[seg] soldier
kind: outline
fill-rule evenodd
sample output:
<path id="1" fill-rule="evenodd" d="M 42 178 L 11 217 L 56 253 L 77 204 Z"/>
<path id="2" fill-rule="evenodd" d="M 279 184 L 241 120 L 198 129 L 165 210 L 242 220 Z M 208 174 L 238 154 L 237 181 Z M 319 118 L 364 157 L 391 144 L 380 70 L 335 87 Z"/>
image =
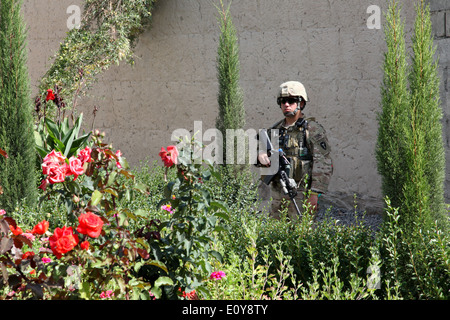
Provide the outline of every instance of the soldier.
<path id="1" fill-rule="evenodd" d="M 333 172 L 332 160 L 330 156 L 330 149 L 324 128 L 312 118 L 305 118 L 303 112 L 308 98 L 303 84 L 296 81 L 289 81 L 281 84 L 277 97 L 277 102 L 285 118 L 277 122 L 268 131 L 271 138 L 270 130 L 279 129 L 279 146 L 284 152 L 290 163 L 289 178 L 294 179 L 297 186 L 298 193 L 295 199 L 300 208 L 303 201 L 303 194 L 309 194 L 308 201 L 314 211 L 318 209 L 318 197 L 327 191 L 330 178 Z M 279 211 L 282 206 L 283 198 L 289 200 L 288 196 L 283 193 L 278 179 L 273 179 L 271 183 L 272 206 L 272 216 L 279 219 Z M 271 162 L 267 153 L 263 152 L 258 155 L 258 164 L 264 166 L 270 166 Z M 297 219 L 297 212 L 291 200 L 290 201 L 288 212 L 291 219 Z"/>

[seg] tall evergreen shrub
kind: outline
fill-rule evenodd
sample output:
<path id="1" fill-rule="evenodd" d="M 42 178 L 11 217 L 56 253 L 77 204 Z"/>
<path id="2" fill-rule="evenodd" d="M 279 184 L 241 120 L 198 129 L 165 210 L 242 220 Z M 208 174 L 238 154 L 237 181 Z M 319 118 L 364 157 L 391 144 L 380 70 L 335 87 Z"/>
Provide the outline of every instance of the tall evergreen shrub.
<path id="1" fill-rule="evenodd" d="M 239 46 L 235 28 L 230 13 L 230 9 L 231 1 L 226 8 L 221 0 L 220 2 L 221 8 L 218 7 L 219 15 L 219 21 L 221 34 L 219 40 L 217 55 L 217 75 L 219 86 L 218 98 L 219 112 L 216 122 L 216 127 L 222 133 L 224 143 L 223 154 L 224 164 L 226 159 L 226 129 L 242 129 L 245 124 L 245 111 L 243 103 L 243 94 L 239 83 L 240 77 Z M 234 153 L 237 149 L 233 147 Z"/>
<path id="2" fill-rule="evenodd" d="M 397 1 L 393 0 L 390 5 L 386 14 L 386 21 L 384 30 L 387 47 L 387 51 L 384 55 L 384 75 L 381 90 L 381 111 L 378 115 L 378 138 L 376 148 L 376 155 L 378 170 L 382 179 L 382 192 L 390 198 L 391 202 L 394 207 L 399 207 L 403 200 L 403 187 L 405 180 L 405 174 L 403 166 L 404 150 L 405 148 L 403 139 L 405 130 L 404 125 L 407 116 L 406 113 L 410 100 L 407 79 L 407 72 L 406 51 L 404 29 L 404 23 L 401 19 L 401 10 Z"/>
<path id="3" fill-rule="evenodd" d="M 13 210 L 16 205 L 23 202 L 30 206 L 34 204 L 36 199 L 35 162 L 36 155 L 34 142 L 32 108 L 32 102 L 30 95 L 29 78 L 27 64 L 26 31 L 25 24 L 21 12 L 22 0 L 1 0 L 0 5 L 0 145 L 9 156 L 8 160 L 0 156 L 0 178 L 3 188 L 3 193 L 0 197 L 0 208 L 7 210 Z"/>
<path id="4" fill-rule="evenodd" d="M 412 64 L 409 68 L 406 59 L 407 55 L 405 47 L 404 23 L 401 21 L 399 3 L 395 0 L 391 0 L 386 17 L 385 35 L 387 46 L 384 64 L 384 77 L 381 91 L 382 99 L 382 110 L 378 116 L 379 127 L 376 154 L 378 169 L 382 177 L 382 192 L 391 199 L 392 206 L 399 208 L 400 218 L 399 222 L 405 232 L 414 233 L 415 228 L 428 228 L 435 220 L 444 221 L 444 188 L 445 163 L 441 121 L 442 115 L 439 98 L 439 81 L 431 28 L 429 8 L 425 6 L 423 0 L 416 5 L 416 17 L 412 42 Z"/>
<path id="5" fill-rule="evenodd" d="M 445 153 L 441 120 L 443 115 L 440 98 L 440 80 L 438 74 L 438 62 L 435 58 L 435 47 L 433 43 L 432 25 L 431 25 L 429 5 L 425 6 L 424 0 L 420 0 L 416 7 L 416 17 L 412 42 L 413 56 L 409 79 L 411 95 L 409 128 L 407 138 L 407 142 L 410 147 L 406 150 L 411 152 L 406 158 L 411 183 L 405 186 L 405 205 L 407 212 L 416 212 L 422 214 L 416 218 L 419 225 L 428 224 L 433 224 L 435 220 L 443 222 L 445 213 L 444 187 L 445 175 Z"/>

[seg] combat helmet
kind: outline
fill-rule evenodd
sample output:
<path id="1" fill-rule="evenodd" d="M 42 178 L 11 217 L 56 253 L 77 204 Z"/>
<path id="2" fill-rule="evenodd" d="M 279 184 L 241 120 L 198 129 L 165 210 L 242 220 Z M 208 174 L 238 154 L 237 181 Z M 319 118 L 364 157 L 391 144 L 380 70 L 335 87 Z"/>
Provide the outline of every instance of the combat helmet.
<path id="1" fill-rule="evenodd" d="M 277 98 L 277 104 L 281 106 L 281 99 L 284 97 L 300 97 L 305 103 L 309 101 L 306 91 L 306 90 L 303 84 L 297 81 L 289 81 L 281 84 L 278 91 Z M 300 103 L 299 103 L 297 108 L 294 113 L 295 114 L 299 109 L 300 111 Z"/>

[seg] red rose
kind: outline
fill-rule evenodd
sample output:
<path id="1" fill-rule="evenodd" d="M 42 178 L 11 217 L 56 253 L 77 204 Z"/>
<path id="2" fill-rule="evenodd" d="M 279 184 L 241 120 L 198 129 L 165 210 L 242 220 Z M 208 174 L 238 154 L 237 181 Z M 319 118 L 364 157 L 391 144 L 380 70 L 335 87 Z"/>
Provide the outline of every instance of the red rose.
<path id="1" fill-rule="evenodd" d="M 167 151 L 162 147 L 160 153 L 159 151 L 159 155 L 164 163 L 164 166 L 169 167 L 170 167 L 177 164 L 178 152 L 177 147 L 172 145 L 167 147 Z"/>
<path id="2" fill-rule="evenodd" d="M 49 222 L 45 220 L 43 220 L 43 221 L 35 225 L 31 231 L 31 233 L 35 234 L 39 234 L 42 235 L 46 233 L 49 227 Z"/>
<path id="3" fill-rule="evenodd" d="M 47 101 L 56 99 L 55 98 L 55 97 L 53 93 L 53 90 L 52 89 L 48 89 L 47 92 L 46 102 Z"/>
<path id="4" fill-rule="evenodd" d="M 69 174 L 68 172 L 69 175 L 72 174 L 74 175 L 74 180 L 76 180 L 79 175 L 83 174 L 84 170 L 82 161 L 79 159 L 72 156 L 69 160 Z"/>
<path id="5" fill-rule="evenodd" d="M 91 212 L 86 212 L 86 214 L 81 214 L 78 219 L 79 221 L 79 226 L 77 227 L 77 231 L 82 234 L 88 235 L 89 237 L 96 238 L 99 236 L 102 230 L 103 222 L 101 218 Z"/>
<path id="6" fill-rule="evenodd" d="M 9 227 L 13 234 L 17 236 L 17 235 L 21 235 L 23 232 L 21 228 L 17 226 L 15 227 L 11 225 Z"/>
<path id="7" fill-rule="evenodd" d="M 22 256 L 22 260 L 27 260 L 29 258 L 33 258 L 35 254 L 35 253 L 31 251 L 29 251 L 25 252 Z"/>
<path id="8" fill-rule="evenodd" d="M 72 227 L 64 227 L 62 228 L 56 228 L 53 235 L 49 238 L 49 242 L 51 249 L 57 258 L 61 258 L 62 254 L 64 254 L 70 251 L 79 243 L 79 239 L 77 235 L 73 234 Z"/>
<path id="9" fill-rule="evenodd" d="M 87 251 L 89 249 L 90 243 L 87 241 L 82 241 L 84 242 L 80 243 L 80 246 L 82 249 Z"/>

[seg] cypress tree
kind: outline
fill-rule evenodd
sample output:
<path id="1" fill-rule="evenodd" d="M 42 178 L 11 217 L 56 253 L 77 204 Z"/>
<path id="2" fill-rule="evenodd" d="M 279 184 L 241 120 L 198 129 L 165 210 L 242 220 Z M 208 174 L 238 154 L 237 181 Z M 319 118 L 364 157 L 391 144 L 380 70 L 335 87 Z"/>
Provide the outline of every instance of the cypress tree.
<path id="1" fill-rule="evenodd" d="M 16 205 L 23 203 L 31 206 L 35 204 L 36 196 L 35 146 L 33 130 L 32 101 L 31 102 L 29 79 L 27 64 L 26 32 L 25 25 L 21 12 L 22 0 L 1 0 L 0 5 L 0 146 L 8 154 L 9 158 L 0 157 L 0 179 L 3 189 L 3 193 L 0 197 L 0 208 L 7 210 L 13 210 Z"/>
<path id="2" fill-rule="evenodd" d="M 407 150 L 409 154 L 406 158 L 410 182 L 405 187 L 405 210 L 414 214 L 410 222 L 416 222 L 420 227 L 433 225 L 436 220 L 443 223 L 445 214 L 444 188 L 445 174 L 445 153 L 441 121 L 443 115 L 440 103 L 440 80 L 438 74 L 438 62 L 435 58 L 435 48 L 433 42 L 432 27 L 430 17 L 429 5 L 425 6 L 424 0 L 420 0 L 416 7 L 416 17 L 414 27 L 414 34 L 412 38 L 412 45 L 413 53 L 411 59 L 411 67 L 409 78 L 411 97 L 408 133 L 405 137 L 409 146 Z"/>
<path id="3" fill-rule="evenodd" d="M 404 29 L 404 24 L 400 16 L 401 10 L 397 1 L 393 0 L 390 4 L 386 14 L 385 35 L 387 50 L 384 56 L 384 75 L 381 90 L 381 111 L 378 115 L 378 137 L 376 147 L 376 157 L 378 170 L 382 179 L 382 191 L 384 196 L 388 196 L 391 201 L 393 207 L 400 207 L 403 200 L 403 187 L 405 180 L 405 174 L 403 166 L 404 150 L 404 124 L 407 116 L 406 112 L 410 98 L 408 90 L 406 53 Z"/>
<path id="4" fill-rule="evenodd" d="M 439 97 L 440 91 L 437 62 L 435 58 L 429 8 L 425 6 L 423 0 L 416 5 L 416 16 L 412 41 L 411 67 L 407 65 L 404 35 L 404 25 L 401 21 L 399 6 L 397 0 L 392 0 L 386 15 L 385 35 L 387 46 L 384 64 L 384 75 L 382 89 L 382 111 L 378 116 L 379 126 L 376 153 L 378 170 L 382 178 L 382 190 L 384 195 L 391 199 L 392 206 L 399 209 L 400 217 L 399 222 L 407 235 L 414 235 L 418 229 L 429 229 L 437 219 L 441 224 L 445 222 L 444 184 L 445 174 L 445 155 L 441 124 L 442 114 Z"/>
<path id="5" fill-rule="evenodd" d="M 225 8 L 223 2 L 220 1 L 221 6 L 218 10 L 220 15 L 219 20 L 221 34 L 220 36 L 217 54 L 217 74 L 219 86 L 218 98 L 219 112 L 216 122 L 216 127 L 222 134 L 224 142 L 226 142 L 226 129 L 242 129 L 245 124 L 245 110 L 243 104 L 243 95 L 239 84 L 240 78 L 239 47 L 235 28 L 230 13 L 230 7 L 231 3 Z M 223 159 L 226 159 L 226 144 L 224 143 L 223 154 Z M 236 151 L 235 145 L 232 150 Z"/>

